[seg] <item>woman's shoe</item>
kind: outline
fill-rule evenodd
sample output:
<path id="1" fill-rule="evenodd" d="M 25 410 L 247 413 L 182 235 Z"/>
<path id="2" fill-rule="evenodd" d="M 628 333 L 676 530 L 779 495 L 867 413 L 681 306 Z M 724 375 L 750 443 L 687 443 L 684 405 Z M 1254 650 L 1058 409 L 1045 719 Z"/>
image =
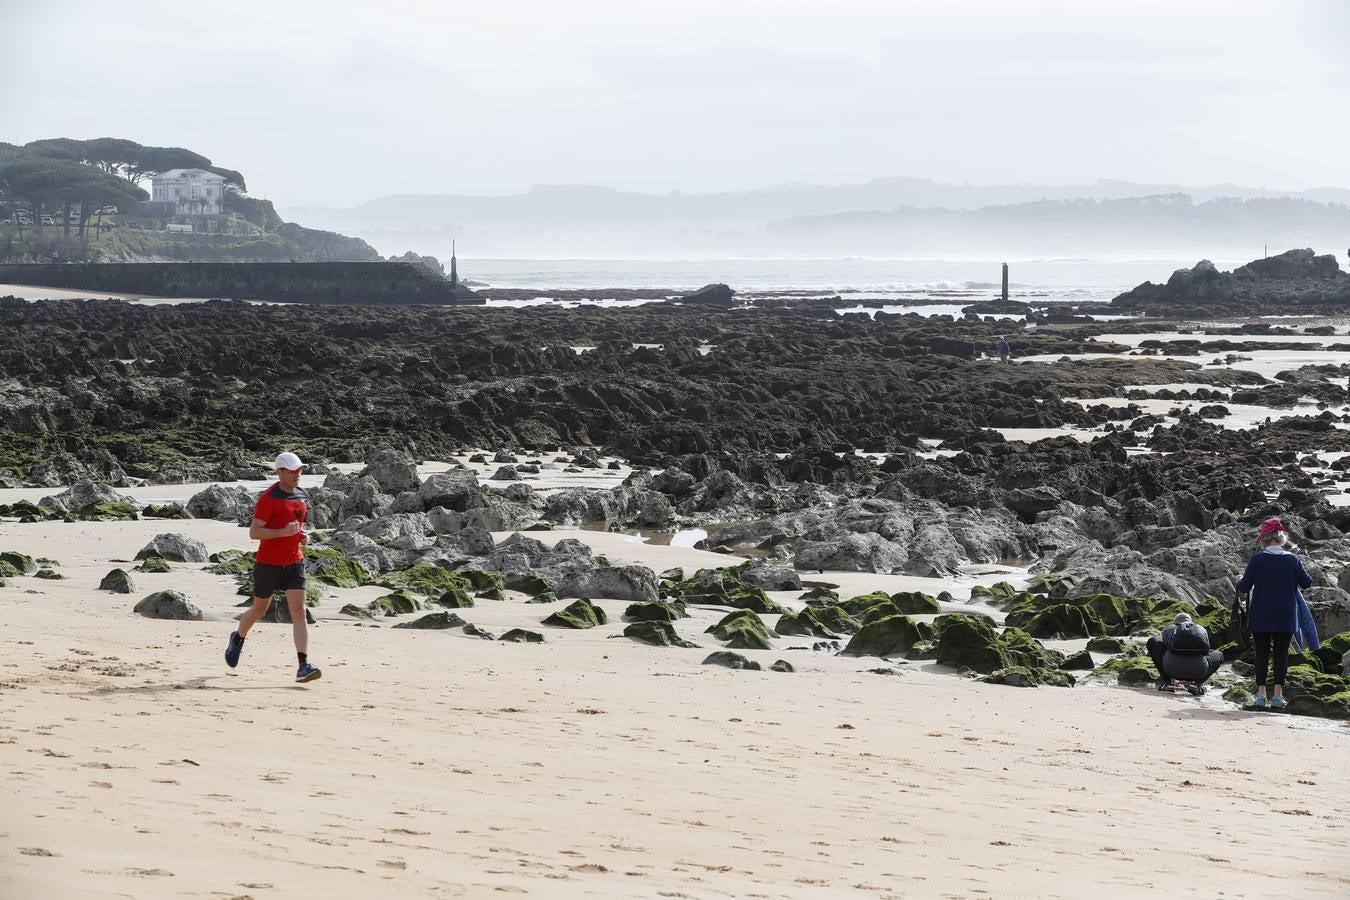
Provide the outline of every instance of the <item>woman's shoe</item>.
<path id="1" fill-rule="evenodd" d="M 1266 708 L 1267 704 L 1266 696 L 1258 695 L 1254 699 L 1251 705 L 1253 708 L 1260 709 Z"/>
<path id="2" fill-rule="evenodd" d="M 1283 697 L 1274 697 L 1270 699 L 1270 708 L 1275 709 L 1281 709 L 1286 707 L 1287 703 Z"/>

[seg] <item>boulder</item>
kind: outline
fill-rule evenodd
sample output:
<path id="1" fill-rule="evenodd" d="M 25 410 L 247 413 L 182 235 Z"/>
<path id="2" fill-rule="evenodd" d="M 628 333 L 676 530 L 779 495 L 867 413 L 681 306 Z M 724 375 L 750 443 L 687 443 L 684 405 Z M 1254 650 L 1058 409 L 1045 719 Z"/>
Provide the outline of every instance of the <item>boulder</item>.
<path id="1" fill-rule="evenodd" d="M 87 481 L 78 481 L 58 495 L 40 500 L 38 505 L 77 513 L 88 508 L 103 504 L 113 504 L 134 505 L 134 499 L 117 491 L 111 485 Z"/>
<path id="2" fill-rule="evenodd" d="M 657 578 L 653 570 L 644 566 L 600 566 L 589 570 L 564 570 L 550 578 L 558 597 L 590 597 L 632 602 L 655 601 L 660 595 Z"/>
<path id="3" fill-rule="evenodd" d="M 659 600 L 632 604 L 625 609 L 624 617 L 633 621 L 674 621 L 680 618 L 689 617 L 684 605 L 681 601 Z"/>
<path id="4" fill-rule="evenodd" d="M 793 561 L 794 567 L 799 570 L 823 571 L 828 570 L 869 572 L 881 574 L 890 574 L 903 571 L 909 555 L 902 547 L 876 534 L 863 534 L 853 533 L 837 539 L 821 541 L 804 541 L 798 545 Z"/>
<path id="5" fill-rule="evenodd" d="M 38 570 L 38 565 L 31 556 L 13 551 L 0 552 L 0 575 L 11 577 L 18 575 L 34 575 Z"/>
<path id="6" fill-rule="evenodd" d="M 403 491 L 417 490 L 419 486 L 416 464 L 406 453 L 390 447 L 381 447 L 370 452 L 367 457 L 366 466 L 360 474 L 362 478 L 371 477 L 383 493 L 396 494 Z"/>
<path id="7" fill-rule="evenodd" d="M 750 563 L 739 570 L 740 581 L 759 587 L 765 591 L 802 590 L 802 582 L 797 572 L 791 568 L 766 562 L 761 561 Z"/>
<path id="8" fill-rule="evenodd" d="M 711 306 L 726 309 L 739 305 L 735 299 L 736 292 L 724 283 L 713 283 L 678 298 L 678 302 L 689 305 Z"/>
<path id="9" fill-rule="evenodd" d="M 796 671 L 794 666 L 786 660 L 781 659 L 774 662 L 770 667 L 771 671 L 782 673 L 793 673 Z"/>
<path id="10" fill-rule="evenodd" d="M 149 556 L 144 559 L 140 565 L 134 568 L 134 571 L 157 574 L 162 574 L 170 572 L 171 568 L 169 564 L 164 558 L 157 556 Z"/>
<path id="11" fill-rule="evenodd" d="M 129 573 L 120 568 L 115 568 L 105 575 L 98 586 L 99 590 L 128 594 L 134 592 L 136 588 L 135 584 Z"/>
<path id="12" fill-rule="evenodd" d="M 443 507 L 449 511 L 463 512 L 469 509 L 483 507 L 483 494 L 476 477 L 472 471 L 453 470 L 447 472 L 432 474 L 416 488 L 425 508 Z"/>
<path id="13" fill-rule="evenodd" d="M 257 496 L 243 487 L 229 487 L 217 484 L 213 484 L 192 496 L 187 502 L 186 509 L 194 518 L 248 524 L 256 507 Z"/>
<path id="14" fill-rule="evenodd" d="M 498 468 L 489 479 L 495 481 L 517 481 L 520 477 L 515 467 L 511 465 L 503 465 Z"/>
<path id="15" fill-rule="evenodd" d="M 141 560 L 155 555 L 169 561 L 195 563 L 207 563 L 209 559 L 205 544 L 199 540 L 179 534 L 163 533 L 156 536 L 136 554 L 136 559 Z"/>
<path id="16" fill-rule="evenodd" d="M 202 621 L 203 617 L 202 610 L 189 598 L 177 590 L 167 590 L 151 594 L 139 601 L 134 608 L 134 612 L 146 617 L 160 619 Z"/>
<path id="17" fill-rule="evenodd" d="M 377 518 L 388 514 L 392 509 L 393 499 L 387 494 L 381 492 L 379 483 L 372 477 L 366 476 L 355 480 L 338 508 L 337 518 L 340 523 L 357 516 Z"/>
<path id="18" fill-rule="evenodd" d="M 781 616 L 774 629 L 780 635 L 797 635 L 831 639 L 836 639 L 842 634 L 853 634 L 863 626 L 840 606 L 813 607 L 808 606 L 798 613 L 786 613 Z"/>

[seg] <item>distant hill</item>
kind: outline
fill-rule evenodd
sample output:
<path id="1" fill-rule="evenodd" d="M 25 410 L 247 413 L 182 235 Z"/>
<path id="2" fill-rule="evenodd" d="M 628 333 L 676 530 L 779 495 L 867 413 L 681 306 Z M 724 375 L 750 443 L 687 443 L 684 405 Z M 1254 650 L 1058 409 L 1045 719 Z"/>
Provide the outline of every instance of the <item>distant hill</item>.
<path id="1" fill-rule="evenodd" d="M 724 255 L 820 252 L 852 254 L 966 253 L 984 249 L 1061 254 L 1110 248 L 1121 252 L 1202 250 L 1213 256 L 1226 249 L 1259 250 L 1261 244 L 1350 245 L 1344 209 L 1350 202 L 1350 189 L 1320 188 L 1298 192 L 1256 189 L 1226 184 L 1198 187 L 1105 180 L 1085 185 L 956 185 L 899 176 L 844 186 L 789 184 L 748 191 L 702 194 L 644 194 L 591 186 L 550 185 L 509 196 L 431 195 L 389 195 L 352 208 L 298 207 L 284 209 L 287 216 L 361 237 L 387 252 L 396 247 L 412 247 L 420 252 L 445 254 L 452 237 L 476 256 L 651 255 Z"/>

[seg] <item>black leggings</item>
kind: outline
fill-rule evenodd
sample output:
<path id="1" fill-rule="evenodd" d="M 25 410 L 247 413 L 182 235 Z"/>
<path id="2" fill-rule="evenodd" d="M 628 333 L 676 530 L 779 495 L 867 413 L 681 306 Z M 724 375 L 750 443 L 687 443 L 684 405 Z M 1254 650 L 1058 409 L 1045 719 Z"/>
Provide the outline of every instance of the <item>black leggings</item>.
<path id="1" fill-rule="evenodd" d="M 1258 687 L 1266 685 L 1269 665 L 1273 646 L 1274 669 L 1272 685 L 1283 687 L 1288 667 L 1289 648 L 1293 634 L 1289 632 L 1253 632 L 1255 656 L 1255 682 Z"/>

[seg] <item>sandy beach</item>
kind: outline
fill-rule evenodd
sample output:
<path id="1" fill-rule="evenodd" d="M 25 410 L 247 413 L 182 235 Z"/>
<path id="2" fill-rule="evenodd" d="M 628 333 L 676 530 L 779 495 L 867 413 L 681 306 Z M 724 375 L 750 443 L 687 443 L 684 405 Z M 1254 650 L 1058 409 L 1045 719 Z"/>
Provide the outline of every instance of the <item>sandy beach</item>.
<path id="1" fill-rule="evenodd" d="M 4 525 L 4 547 L 58 559 L 65 581 L 13 578 L 0 594 L 6 625 L 0 651 L 0 754 L 12 793 L 0 818 L 0 894 L 7 897 L 289 896 L 814 897 L 1345 896 L 1350 890 L 1350 832 L 1338 799 L 1350 795 L 1349 730 L 1341 723 L 1253 714 L 1149 692 L 1095 688 L 1032 691 L 978 684 L 923 663 L 893 663 L 787 649 L 811 639 L 781 638 L 773 651 L 745 651 L 764 664 L 788 658 L 797 673 L 739 672 L 699 664 L 714 642 L 701 629 L 721 613 L 708 608 L 676 626 L 701 649 L 657 649 L 618 636 L 624 604 L 603 600 L 612 624 L 581 633 L 536 624 L 551 608 L 515 600 L 461 610 L 464 619 L 492 630 L 521 625 L 545 632 L 546 644 L 522 645 L 360 624 L 335 613 L 343 601 L 376 595 L 377 587 L 335 592 L 317 608 L 310 649 L 326 675 L 312 686 L 293 685 L 289 626 L 259 624 L 235 676 L 219 658 L 237 601 L 232 580 L 183 563 L 166 575 L 137 574 L 138 592 L 121 596 L 95 590 L 101 575 L 163 530 L 199 537 L 212 550 L 249 547 L 245 530 L 215 521 L 153 522 Z M 578 531 L 598 552 L 655 567 L 728 564 L 725 555 L 643 544 L 623 535 Z M 131 614 L 137 598 L 166 586 L 185 590 L 206 610 L 205 622 L 158 621 Z M 851 575 L 860 591 L 869 579 L 896 591 L 895 577 Z"/>

